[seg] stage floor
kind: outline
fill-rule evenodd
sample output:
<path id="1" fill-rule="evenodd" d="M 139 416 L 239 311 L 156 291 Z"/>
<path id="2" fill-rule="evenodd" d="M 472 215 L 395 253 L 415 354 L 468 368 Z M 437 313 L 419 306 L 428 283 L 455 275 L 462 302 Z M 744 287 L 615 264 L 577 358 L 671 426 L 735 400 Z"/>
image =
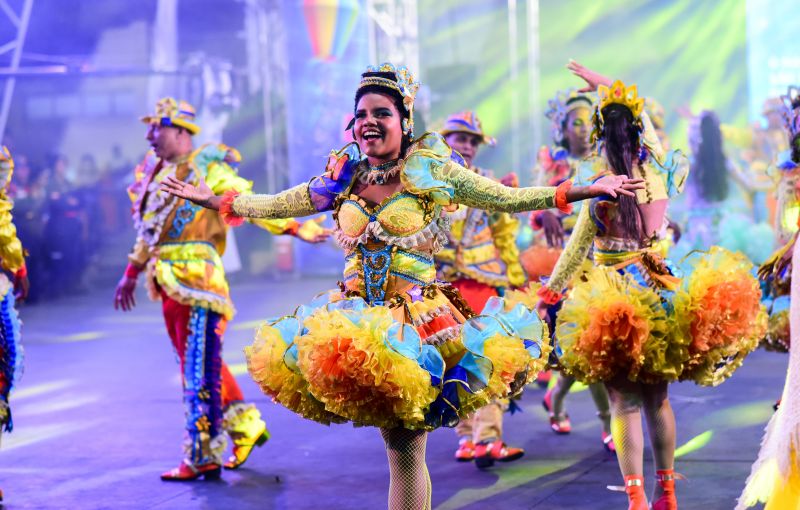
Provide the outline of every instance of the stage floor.
<path id="1" fill-rule="evenodd" d="M 301 419 L 265 398 L 246 374 L 243 350 L 260 318 L 282 315 L 335 283 L 331 278 L 293 281 L 234 284 L 233 296 L 239 311 L 226 336 L 225 358 L 237 374 L 246 396 L 261 408 L 273 437 L 263 448 L 255 451 L 247 465 L 215 482 L 163 483 L 157 475 L 179 463 L 182 419 L 179 371 L 161 320 L 160 307 L 139 293 L 139 307 L 131 314 L 112 310 L 112 290 L 21 309 L 27 369 L 11 400 L 16 430 L 4 436 L 0 450 L 0 487 L 5 492 L 7 509 L 374 509 L 385 508 L 389 476 L 382 442 L 377 430 L 340 425 L 327 427 Z M 569 436 L 555 436 L 550 430 L 540 403 L 544 390 L 529 388 L 520 402 L 525 412 L 506 417 L 506 442 L 526 448 L 524 459 L 485 471 L 451 460 L 457 442 L 453 430 L 439 430 L 430 435 L 427 455 L 433 486 L 434 509 L 620 509 L 626 506 L 624 494 L 607 490 L 605 486 L 621 484 L 616 460 L 602 451 L 599 425 L 587 391 L 572 393 L 567 403 L 575 431 Z M 763 428 L 782 389 L 788 356 L 760 351 L 753 354 L 733 378 L 717 389 L 687 384 L 672 385 L 671 394 L 678 421 L 678 443 L 683 451 L 675 467 L 690 479 L 677 485 L 682 509 L 731 510 L 757 453 Z M 646 476 L 648 491 L 654 482 L 648 452 Z"/>

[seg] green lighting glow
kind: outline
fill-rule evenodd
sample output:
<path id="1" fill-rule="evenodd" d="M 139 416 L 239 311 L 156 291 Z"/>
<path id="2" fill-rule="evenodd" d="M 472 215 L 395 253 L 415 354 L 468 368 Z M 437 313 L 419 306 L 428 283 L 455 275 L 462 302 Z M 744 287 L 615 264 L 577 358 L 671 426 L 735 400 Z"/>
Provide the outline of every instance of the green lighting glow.
<path id="1" fill-rule="evenodd" d="M 675 449 L 675 458 L 677 458 L 699 450 L 708 445 L 714 435 L 713 430 L 708 430 L 691 439 L 684 444 Z"/>

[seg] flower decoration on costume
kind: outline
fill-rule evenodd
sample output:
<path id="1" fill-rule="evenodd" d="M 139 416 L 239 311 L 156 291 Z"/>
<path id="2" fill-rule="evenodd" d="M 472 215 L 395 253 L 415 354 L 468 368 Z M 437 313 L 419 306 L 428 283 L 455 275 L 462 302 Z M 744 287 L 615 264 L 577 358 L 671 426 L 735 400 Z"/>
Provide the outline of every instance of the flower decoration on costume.
<path id="1" fill-rule="evenodd" d="M 570 89 L 559 91 L 556 96 L 549 100 L 547 109 L 545 115 L 551 122 L 551 129 L 553 140 L 556 144 L 560 144 L 564 138 L 563 126 L 568 114 L 578 108 L 583 107 L 591 108 L 594 102 L 591 96 L 577 92 L 577 90 L 570 88 Z"/>
<path id="2" fill-rule="evenodd" d="M 639 126 L 640 132 L 643 130 L 642 125 L 641 116 L 644 110 L 645 99 L 638 96 L 637 86 L 634 84 L 627 86 L 620 80 L 616 80 L 610 88 L 601 84 L 598 88 L 598 102 L 592 119 L 593 129 L 589 139 L 594 145 L 602 136 L 604 122 L 602 116 L 602 109 L 613 104 L 619 104 L 629 109 L 634 118 L 634 122 Z"/>
<path id="3" fill-rule="evenodd" d="M 785 125 L 789 133 L 790 138 L 792 139 L 800 133 L 800 89 L 796 86 L 790 86 L 788 89 L 786 94 L 781 96 L 781 100 L 783 105 L 782 110 L 782 115 L 784 119 Z"/>
<path id="4" fill-rule="evenodd" d="M 390 63 L 384 63 L 379 66 L 368 66 L 366 72 L 373 73 L 391 73 L 395 75 L 395 80 L 390 79 L 377 76 L 362 77 L 359 88 L 374 85 L 389 88 L 400 93 L 403 98 L 403 103 L 409 114 L 408 119 L 403 120 L 403 132 L 413 137 L 413 114 L 415 98 L 420 86 L 419 82 L 415 81 L 413 73 L 407 67 L 403 66 L 397 67 Z"/>
<path id="5" fill-rule="evenodd" d="M 446 120 L 443 128 L 439 131 L 441 135 L 445 137 L 453 133 L 462 132 L 478 136 L 482 142 L 490 146 L 496 146 L 496 140 L 489 136 L 483 131 L 481 121 L 474 112 L 467 110 L 449 116 Z"/>

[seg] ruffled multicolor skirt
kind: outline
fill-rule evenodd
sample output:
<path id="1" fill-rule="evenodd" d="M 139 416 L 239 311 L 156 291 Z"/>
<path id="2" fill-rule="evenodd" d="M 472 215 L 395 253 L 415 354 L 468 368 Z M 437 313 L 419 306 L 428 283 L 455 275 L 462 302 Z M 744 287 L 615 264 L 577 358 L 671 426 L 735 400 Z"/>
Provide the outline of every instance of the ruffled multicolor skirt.
<path id="1" fill-rule="evenodd" d="M 558 340 L 564 353 L 560 360 L 565 370 L 583 382 L 607 381 L 622 375 L 629 380 L 651 384 L 662 381 L 692 380 L 701 385 L 716 385 L 728 378 L 741 364 L 745 356 L 757 347 L 766 330 L 766 312 L 760 301 L 761 293 L 757 280 L 752 276 L 752 265 L 744 256 L 713 246 L 708 252 L 694 254 L 689 260 L 690 273 L 681 280 L 674 275 L 674 268 L 655 253 L 647 251 L 625 254 L 620 262 L 595 266 L 570 291 L 558 315 L 556 330 Z M 595 260 L 613 259 L 614 255 L 595 250 Z"/>
<path id="2" fill-rule="evenodd" d="M 257 332 L 255 342 L 245 349 L 251 376 L 272 399 L 304 417 L 325 424 L 351 422 L 357 426 L 397 427 L 431 430 L 441 426 L 454 426 L 460 418 L 496 399 L 508 397 L 518 392 L 546 366 L 550 349 L 545 326 L 536 313 L 523 304 L 509 305 L 502 298 L 492 297 L 480 315 L 475 315 L 450 286 L 435 284 L 416 291 L 397 294 L 383 305 L 370 305 L 360 297 L 349 297 L 338 290 L 323 294 L 291 315 L 264 323 Z"/>

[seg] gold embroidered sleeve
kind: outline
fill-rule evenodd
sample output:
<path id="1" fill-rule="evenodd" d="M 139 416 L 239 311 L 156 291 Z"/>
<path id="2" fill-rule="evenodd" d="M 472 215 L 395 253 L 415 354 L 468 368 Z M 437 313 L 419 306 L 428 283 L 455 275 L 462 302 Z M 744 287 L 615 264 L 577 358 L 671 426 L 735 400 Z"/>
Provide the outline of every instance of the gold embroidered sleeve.
<path id="1" fill-rule="evenodd" d="M 516 242 L 516 236 L 519 226 L 519 221 L 508 213 L 497 213 L 490 224 L 493 235 L 493 241 L 496 248 L 501 259 L 506 265 L 506 274 L 510 284 L 516 287 L 524 285 L 526 279 L 524 271 L 519 260 L 519 252 Z"/>
<path id="2" fill-rule="evenodd" d="M 233 202 L 232 207 L 234 213 L 239 216 L 247 218 L 279 219 L 308 216 L 318 213 L 311 200 L 309 193 L 309 183 L 304 183 L 273 195 L 261 194 L 242 194 L 237 196 Z"/>
<path id="3" fill-rule="evenodd" d="M 590 208 L 587 203 L 579 213 L 576 225 L 570 237 L 564 250 L 560 256 L 546 287 L 556 293 L 560 293 L 566 286 L 585 261 L 597 232 L 597 228 L 590 214 Z"/>
<path id="4" fill-rule="evenodd" d="M 454 202 L 485 210 L 512 213 L 554 208 L 556 187 L 527 187 L 513 188 L 479 175 L 453 161 L 449 161 L 438 170 L 435 176 L 453 187 L 454 193 Z"/>

